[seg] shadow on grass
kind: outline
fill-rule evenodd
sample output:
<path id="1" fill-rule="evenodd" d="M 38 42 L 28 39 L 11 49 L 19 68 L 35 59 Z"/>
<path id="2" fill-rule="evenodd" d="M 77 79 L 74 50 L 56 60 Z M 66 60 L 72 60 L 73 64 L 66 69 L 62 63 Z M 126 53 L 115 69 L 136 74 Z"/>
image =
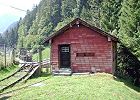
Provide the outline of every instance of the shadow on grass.
<path id="1" fill-rule="evenodd" d="M 40 76 L 38 77 L 47 77 L 52 75 L 50 73 L 42 72 Z"/>
<path id="2" fill-rule="evenodd" d="M 17 67 L 14 65 L 12 65 L 10 66 L 5 67 L 7 68 L 3 67 L 1 68 L 0 71 L 4 73 L 11 72 L 9 71 L 13 69 Z"/>
<path id="3" fill-rule="evenodd" d="M 4 72 L 9 72 L 9 69 L 5 68 L 2 68 L 1 71 Z"/>
<path id="4" fill-rule="evenodd" d="M 43 72 L 42 71 L 40 75 L 32 75 L 32 77 L 30 78 L 34 79 L 40 77 L 46 77 L 51 76 L 51 73 Z"/>
<path id="5" fill-rule="evenodd" d="M 115 80 L 119 82 L 123 82 L 125 85 L 138 92 L 140 92 L 140 87 L 134 86 L 130 80 L 126 80 L 122 78 L 114 77 L 114 81 Z"/>
<path id="6" fill-rule="evenodd" d="M 0 97 L 0 100 L 6 100 L 12 96 L 2 96 L 4 97 Z"/>

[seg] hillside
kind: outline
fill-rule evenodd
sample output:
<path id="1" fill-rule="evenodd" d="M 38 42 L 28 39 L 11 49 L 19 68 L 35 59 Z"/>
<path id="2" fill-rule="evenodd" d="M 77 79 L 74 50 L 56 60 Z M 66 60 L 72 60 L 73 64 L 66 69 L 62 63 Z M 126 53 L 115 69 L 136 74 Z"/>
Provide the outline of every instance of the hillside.
<path id="1" fill-rule="evenodd" d="M 16 45 L 18 50 L 20 47 L 24 47 L 32 49 L 33 53 L 36 53 L 38 48 L 39 48 L 39 45 L 42 45 L 42 41 L 48 36 L 54 32 L 55 32 L 71 21 L 76 18 L 80 18 L 84 20 L 90 24 L 99 28 L 106 32 L 115 36 L 119 39 L 118 48 L 118 56 L 117 61 L 116 75 L 132 80 L 132 83 L 139 85 L 140 81 L 140 60 L 140 6 L 140 1 L 138 0 L 41 0 L 39 4 L 39 5 L 34 6 L 32 10 L 27 12 L 26 16 L 22 19 L 19 20 L 19 24 L 13 29 L 9 30 L 11 31 L 6 31 L 5 39 L 5 43 L 9 46 L 14 46 Z M 2 36 L 0 36 L 0 43 L 3 42 Z M 38 56 L 34 56 L 34 58 L 36 59 L 37 57 Z"/>
<path id="2" fill-rule="evenodd" d="M 45 49 L 42 51 L 42 60 L 45 60 L 50 59 L 50 48 L 49 47 Z M 37 53 L 32 56 L 33 61 L 38 61 L 39 63 L 39 54 Z"/>
<path id="3" fill-rule="evenodd" d="M 1 21 L 0 19 L 1 26 L 0 27 L 0 32 L 4 32 L 8 27 L 7 25 L 11 25 L 10 24 L 14 22 L 12 21 L 17 21 L 19 18 L 18 17 L 11 14 L 3 14 L 5 15 L 1 15 L 0 17 Z"/>
<path id="4" fill-rule="evenodd" d="M 101 74 L 98 73 L 93 75 L 72 76 L 60 76 L 54 77 L 56 76 L 51 76 L 43 77 L 44 75 L 42 77 L 36 78 L 30 80 L 25 84 L 19 84 L 11 89 L 14 89 L 22 87 L 29 85 L 29 86 L 23 89 L 17 90 L 16 91 L 9 94 L 7 94 L 8 100 L 27 100 L 25 99 L 31 100 L 35 99 L 40 100 L 64 100 L 106 100 L 139 100 L 140 96 L 140 88 L 137 88 L 124 81 L 113 77 L 112 75 L 103 73 Z M 35 85 L 31 85 L 29 84 L 33 84 Z"/>
<path id="5" fill-rule="evenodd" d="M 72 1 L 66 0 L 41 0 L 41 1 L 38 6 L 34 6 L 32 11 L 28 11 L 25 17 L 19 22 L 17 47 L 19 48 L 23 46 L 23 47 L 27 47 L 32 48 L 33 52 L 35 52 L 38 48 L 40 44 L 42 44 L 43 39 L 49 35 L 63 27 L 63 26 L 67 24 L 74 19 L 78 17 L 92 25 L 96 26 L 104 31 L 116 36 L 123 45 L 123 50 L 120 49 L 121 47 L 119 43 L 118 48 L 118 64 L 117 68 L 116 73 L 122 77 L 123 75 L 126 79 L 126 75 L 128 78 L 133 79 L 132 82 L 135 83 L 139 84 L 140 68 L 140 31 L 140 1 L 138 0 L 84 0 L 70 0 Z M 125 49 L 126 47 L 128 51 Z"/>
<path id="6" fill-rule="evenodd" d="M 139 35 L 140 37 L 140 31 L 139 27 L 140 27 L 139 21 L 140 17 L 140 1 L 138 0 L 117 0 L 113 1 L 107 0 L 71 0 L 69 3 L 69 0 L 41 0 L 39 4 L 39 5 L 34 6 L 32 10 L 30 12 L 28 9 L 26 16 L 22 19 L 19 20 L 19 27 L 15 28 L 14 28 L 9 32 L 5 32 L 8 33 L 5 38 L 6 42 L 9 46 L 17 44 L 17 47 L 30 47 L 35 51 L 39 46 L 44 38 L 56 31 L 74 19 L 78 17 L 95 26 L 105 31 L 118 37 L 121 42 L 127 47 L 131 50 L 131 52 L 137 56 L 139 59 L 140 57 L 140 49 L 139 51 L 140 46 L 139 42 L 140 40 Z"/>
<path id="7" fill-rule="evenodd" d="M 42 40 L 46 37 L 62 27 L 74 19 L 78 17 L 95 26 L 118 37 L 122 43 L 129 47 L 132 52 L 138 57 L 140 57 L 140 53 L 139 49 L 140 47 L 139 42 L 140 40 L 139 35 L 140 37 L 139 24 L 139 18 L 140 20 L 139 11 L 140 3 L 139 1 L 127 0 L 117 0 L 113 1 L 105 0 L 71 0 L 69 3 L 69 0 L 41 0 L 41 1 L 38 6 L 34 6 L 32 11 L 28 11 L 25 17 L 21 20 L 20 21 L 20 25 L 18 29 L 18 47 L 24 46 L 25 47 L 31 47 L 34 49 L 38 48 L 39 44 L 41 44 Z"/>

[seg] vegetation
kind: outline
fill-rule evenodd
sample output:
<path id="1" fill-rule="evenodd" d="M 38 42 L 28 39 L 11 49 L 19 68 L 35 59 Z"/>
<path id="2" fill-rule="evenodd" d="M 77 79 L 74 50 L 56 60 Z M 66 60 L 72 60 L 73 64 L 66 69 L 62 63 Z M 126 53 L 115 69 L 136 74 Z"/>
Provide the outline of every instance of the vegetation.
<path id="1" fill-rule="evenodd" d="M 3 44 L 4 42 L 4 40 L 1 33 L 0 34 L 0 44 Z"/>
<path id="2" fill-rule="evenodd" d="M 3 58 L 5 58 L 1 55 L 3 54 L 0 54 L 0 70 L 2 68 L 4 64 L 2 63 L 4 63 Z"/>
<path id="3" fill-rule="evenodd" d="M 52 76 L 35 78 L 28 81 L 27 82 L 25 85 L 21 84 L 17 86 L 18 88 L 21 87 L 26 86 L 33 83 L 39 82 L 40 85 L 32 85 L 28 87 L 18 90 L 13 93 L 12 94 L 10 98 L 7 99 L 11 100 L 15 100 L 20 99 L 20 100 L 33 99 L 37 99 L 46 100 L 44 99 L 51 100 L 65 100 L 65 99 L 69 100 L 73 99 L 74 100 L 81 100 L 85 99 L 90 100 L 90 99 L 101 100 L 103 99 L 108 100 L 121 100 L 119 99 L 126 100 L 139 100 L 140 96 L 140 92 L 139 94 L 140 89 L 133 86 L 128 83 L 124 83 L 123 80 L 118 80 L 120 79 L 115 78 L 111 75 L 102 73 L 103 74 L 98 73 L 94 75 L 89 75 L 73 76 L 67 77 L 69 76 L 60 76 L 56 77 Z"/>
<path id="4" fill-rule="evenodd" d="M 9 66 L 0 70 L 0 80 L 12 74 L 16 71 L 17 71 L 18 67 L 17 65 L 11 65 L 13 66 Z"/>
<path id="5" fill-rule="evenodd" d="M 122 5 L 123 5 L 120 11 L 121 13 L 119 19 L 119 27 L 120 25 L 119 33 L 119 37 L 124 44 L 128 47 L 130 48 L 131 52 L 137 56 L 139 59 L 140 57 L 140 43 L 139 45 L 140 41 L 140 1 L 138 0 L 123 0 Z"/>
<path id="6" fill-rule="evenodd" d="M 14 56 L 13 52 L 11 48 L 9 48 L 5 47 L 7 48 L 4 47 L 6 46 L 2 45 L 0 47 L 0 70 L 3 68 L 7 66 L 11 66 L 13 63 Z M 5 48 L 6 50 L 6 51 L 5 53 Z M 11 52 L 10 50 L 11 49 Z M 6 66 L 5 65 L 6 63 Z"/>
<path id="7" fill-rule="evenodd" d="M 45 60 L 50 58 L 50 49 L 51 48 L 47 47 L 42 51 L 42 60 Z M 37 53 L 35 54 L 34 54 L 32 58 L 34 62 L 35 61 L 39 61 L 39 54 Z"/>
<path id="8" fill-rule="evenodd" d="M 6 44 L 8 48 L 9 47 L 15 47 L 17 43 L 18 37 L 18 32 L 19 22 L 13 22 L 15 23 L 11 24 L 3 34 L 0 34 L 0 44 Z"/>
<path id="9" fill-rule="evenodd" d="M 22 19 L 19 20 L 18 25 L 17 23 L 13 25 L 15 27 L 9 28 L 9 29 L 5 31 L 5 35 L 3 36 L 7 45 L 11 46 L 16 43 L 18 47 L 30 47 L 34 49 L 38 48 L 39 44 L 41 44 L 43 39 L 69 22 L 78 17 L 89 22 L 89 23 L 98 27 L 109 33 L 116 35 L 125 46 L 130 48 L 131 52 L 137 56 L 139 59 L 140 57 L 140 43 L 139 45 L 140 40 L 139 35 L 140 37 L 140 31 L 139 27 L 140 27 L 139 21 L 140 17 L 140 1 L 138 0 L 117 0 L 113 1 L 107 0 L 71 0 L 69 3 L 69 0 L 41 0 L 39 4 L 39 5 L 34 6 L 32 10 L 27 12 L 26 16 Z M 2 36 L 0 36 L 0 43 L 3 42 Z"/>
<path id="10" fill-rule="evenodd" d="M 140 78 L 140 62 L 137 57 L 130 52 L 128 48 L 127 48 L 123 45 L 119 45 L 118 48 L 118 61 L 116 69 L 116 75 L 119 77 L 131 80 L 134 85 L 139 86 L 140 86 L 140 80 L 139 82 Z"/>
<path id="11" fill-rule="evenodd" d="M 17 44 L 17 48 L 24 47 L 32 48 L 34 52 L 39 46 L 42 43 L 43 39 L 59 29 L 74 19 L 78 17 L 95 26 L 119 38 L 119 41 L 123 44 L 128 48 L 130 52 L 126 52 L 128 53 L 124 55 L 126 56 L 122 58 L 123 54 L 118 57 L 118 64 L 119 62 L 117 69 L 118 73 L 115 75 L 123 75 L 125 78 L 126 72 L 127 74 L 126 68 L 130 69 L 130 68 L 134 70 L 133 72 L 138 74 L 135 76 L 139 76 L 136 80 L 140 79 L 140 75 L 137 71 L 139 71 L 140 70 L 140 66 L 137 66 L 137 63 L 133 63 L 131 59 L 130 63 L 129 60 L 123 60 L 126 61 L 125 64 L 121 59 L 127 58 L 128 55 L 133 55 L 137 57 L 138 59 L 133 62 L 139 62 L 140 56 L 140 1 L 138 0 L 70 0 L 72 1 L 66 0 L 41 0 L 39 4 L 39 5 L 34 6 L 32 10 L 27 12 L 26 16 L 22 19 L 21 18 L 15 28 L 10 28 L 10 32 L 9 30 L 6 31 L 4 36 L 1 36 L 0 37 L 0 43 L 3 42 L 10 46 L 13 46 L 13 44 Z M 128 77 L 134 78 L 132 80 L 134 81 L 136 77 L 131 76 L 129 73 Z M 33 56 L 33 59 L 37 60 L 37 54 Z M 118 49 L 118 53 L 121 52 L 119 47 Z M 3 37 L 4 37 L 5 40 L 3 40 Z"/>
<path id="12" fill-rule="evenodd" d="M 13 26 L 15 26 L 6 31 L 4 36 L 6 44 L 10 45 L 10 46 L 14 44 L 14 43 L 18 44 L 18 47 L 31 47 L 34 49 L 38 48 L 39 44 L 41 44 L 41 43 L 44 38 L 60 28 L 69 22 L 78 17 L 89 22 L 89 23 L 98 27 L 109 33 L 116 35 L 125 46 L 130 48 L 131 52 L 137 56 L 139 59 L 140 57 L 139 49 L 140 47 L 140 43 L 139 45 L 140 40 L 139 36 L 140 36 L 139 28 L 140 26 L 139 22 L 140 16 L 140 1 L 138 0 L 117 0 L 113 1 L 107 0 L 71 0 L 71 2 L 68 1 L 70 0 L 41 0 L 39 4 L 39 5 L 34 6 L 32 10 L 27 12 L 26 16 L 22 19 L 20 19 L 19 23 Z M 4 39 L 0 39 L 2 42 L 3 40 Z"/>
<path id="13" fill-rule="evenodd" d="M 82 19 L 87 21 L 87 22 L 100 28 L 109 33 L 116 35 L 125 46 L 130 48 L 131 52 L 137 56 L 140 59 L 140 55 L 139 51 L 140 47 L 139 41 L 140 43 L 140 37 L 139 39 L 140 34 L 139 30 L 140 24 L 139 25 L 140 13 L 140 1 L 138 0 L 117 0 L 113 1 L 107 0 L 71 0 L 69 3 L 69 0 L 41 0 L 39 4 L 39 5 L 34 6 L 32 10 L 27 12 L 26 16 L 22 19 L 20 19 L 19 23 L 12 26 L 15 26 L 6 31 L 4 36 L 6 44 L 11 46 L 15 43 L 19 47 L 30 47 L 34 49 L 38 48 L 40 43 L 42 43 L 43 39 L 63 26 L 73 20 L 73 19 L 78 17 Z M 2 42 L 3 40 L 4 39 L 0 39 Z"/>

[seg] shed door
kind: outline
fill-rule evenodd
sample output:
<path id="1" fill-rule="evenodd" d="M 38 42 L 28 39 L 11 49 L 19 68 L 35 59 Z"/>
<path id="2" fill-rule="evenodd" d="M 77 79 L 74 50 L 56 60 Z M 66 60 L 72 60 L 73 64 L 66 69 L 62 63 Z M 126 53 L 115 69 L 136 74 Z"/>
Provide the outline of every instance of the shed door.
<path id="1" fill-rule="evenodd" d="M 70 45 L 60 45 L 59 50 L 60 54 L 59 52 L 60 56 L 60 68 L 70 68 Z"/>

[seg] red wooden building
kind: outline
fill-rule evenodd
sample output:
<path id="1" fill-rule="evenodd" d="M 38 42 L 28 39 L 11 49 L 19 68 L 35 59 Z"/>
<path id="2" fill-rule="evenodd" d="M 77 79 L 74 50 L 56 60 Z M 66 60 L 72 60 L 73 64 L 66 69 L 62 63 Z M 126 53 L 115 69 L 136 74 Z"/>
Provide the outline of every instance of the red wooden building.
<path id="1" fill-rule="evenodd" d="M 51 45 L 51 66 L 53 71 L 59 72 L 59 70 L 67 68 L 67 69 L 71 69 L 72 72 L 102 72 L 113 73 L 116 65 L 116 52 L 117 42 L 117 38 L 103 31 L 96 27 L 90 25 L 86 22 L 78 18 L 71 22 L 55 33 L 45 39 L 45 43 L 50 43 Z"/>

